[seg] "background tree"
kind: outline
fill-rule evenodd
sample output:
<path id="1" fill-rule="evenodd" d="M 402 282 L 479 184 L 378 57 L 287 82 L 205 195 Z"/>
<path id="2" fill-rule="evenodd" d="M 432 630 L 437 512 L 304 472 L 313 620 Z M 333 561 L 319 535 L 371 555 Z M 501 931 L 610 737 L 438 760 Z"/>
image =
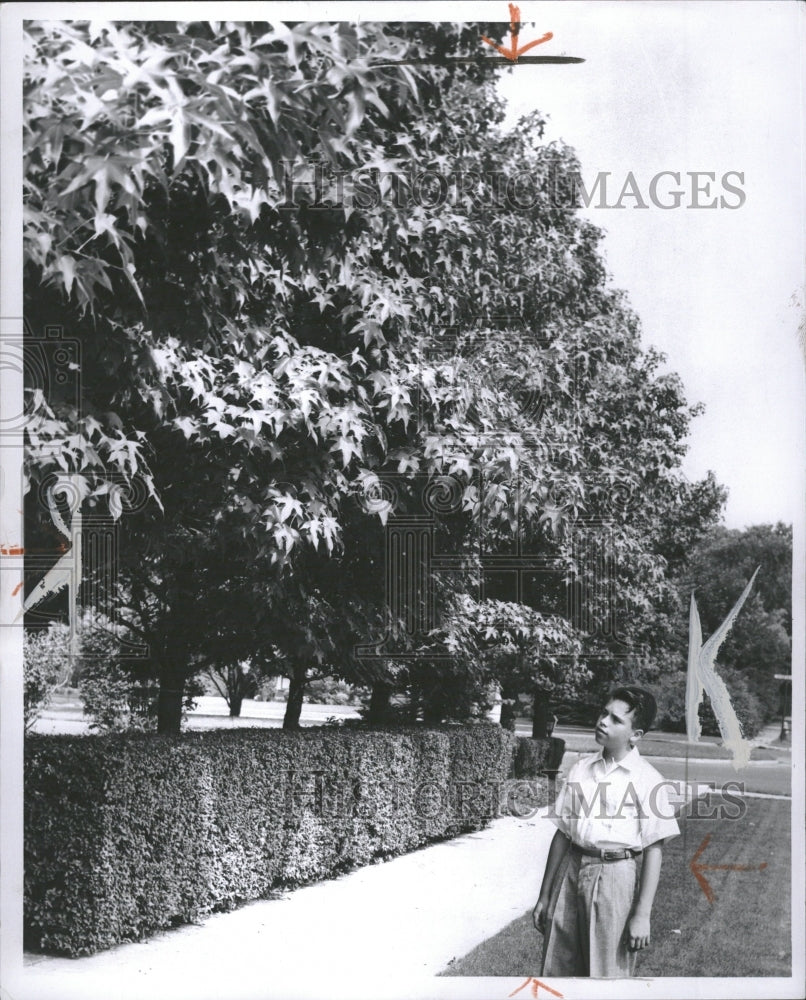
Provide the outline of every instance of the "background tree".
<path id="1" fill-rule="evenodd" d="M 390 65 L 410 49 L 380 26 L 137 23 L 125 24 L 29 23 L 26 33 L 26 310 L 33 329 L 59 317 L 83 342 L 81 413 L 57 398 L 50 399 L 28 441 L 28 472 L 39 481 L 54 469 L 69 472 L 85 494 L 105 492 L 110 475 L 142 478 L 163 509 L 162 550 L 140 605 L 150 608 L 149 644 L 160 681 L 160 729 L 177 728 L 182 684 L 191 671 L 192 599 L 199 555 L 180 556 L 211 529 L 232 563 L 249 557 L 253 571 L 269 575 L 299 541 L 332 549 L 338 533 L 337 506 L 373 428 L 362 381 L 368 367 L 358 348 L 376 351 L 394 303 L 377 260 L 360 269 L 361 254 L 374 240 L 373 225 L 354 225 L 356 274 L 344 277 L 350 215 L 339 209 L 337 221 L 308 210 L 306 169 L 317 153 L 345 170 L 372 160 L 393 167 L 385 158 L 396 129 L 416 114 L 414 77 L 408 67 Z M 354 320 L 339 353 L 322 348 L 305 317 L 330 276 L 351 295 L 339 308 Z M 151 537 L 153 524 L 127 526 L 123 549 L 142 551 L 137 534 Z M 401 212 L 393 203 L 383 203 L 375 228 Z M 171 501 L 191 494 L 190 511 Z M 461 29 L 442 33 L 459 44 Z M 32 498 L 29 517 L 43 516 Z"/>
<path id="2" fill-rule="evenodd" d="M 756 525 L 740 530 L 717 526 L 691 554 L 679 577 L 679 588 L 684 599 L 694 591 L 700 611 L 704 634 L 709 634 L 717 627 L 737 595 L 741 593 L 757 567 L 759 571 L 754 588 L 720 650 L 719 665 L 739 673 L 760 705 L 762 718 L 771 719 L 779 710 L 779 684 L 773 674 L 791 674 L 791 620 L 792 527 L 779 523 L 775 525 Z"/>
<path id="3" fill-rule="evenodd" d="M 220 696 L 224 698 L 228 708 L 230 717 L 235 718 L 240 716 L 244 699 L 253 697 L 257 690 L 257 678 L 248 661 L 240 661 L 207 668 L 206 672 Z"/>
<path id="4" fill-rule="evenodd" d="M 700 534 L 719 512 L 723 493 L 711 477 L 691 488 L 678 472 L 689 422 L 698 410 L 687 407 L 678 378 L 656 374 L 661 357 L 641 350 L 637 322 L 618 295 L 607 290 L 596 246 L 598 233 L 578 220 L 572 208 L 552 204 L 549 180 L 554 172 L 577 170 L 572 154 L 535 145 L 523 127 L 513 136 L 498 135 L 489 125 L 501 112 L 490 92 L 477 87 L 474 101 L 468 100 L 466 83 L 446 94 L 435 137 L 434 165 L 448 176 L 474 176 L 474 191 L 449 205 L 462 224 L 440 225 L 442 206 L 427 211 L 412 203 L 411 218 L 424 222 L 428 240 L 408 236 L 412 269 L 424 256 L 433 280 L 431 301 L 412 314 L 412 323 L 447 314 L 456 325 L 445 333 L 447 348 L 424 335 L 414 359 L 389 355 L 389 369 L 374 379 L 391 402 L 385 434 L 398 472 L 448 476 L 457 493 L 457 506 L 447 519 L 455 551 L 467 554 L 470 573 L 481 514 L 485 514 L 484 545 L 521 535 L 532 553 L 545 552 L 558 562 L 554 578 L 537 581 L 532 598 L 543 611 L 565 611 L 566 586 L 574 577 L 594 618 L 597 592 L 573 557 L 580 523 L 589 534 L 602 522 L 621 575 L 616 581 L 629 639 L 640 639 L 655 623 L 654 604 L 669 593 L 663 552 L 669 537 Z M 501 156 L 522 166 L 526 176 L 543 180 L 531 193 L 528 212 L 515 199 L 496 200 L 496 178 L 501 179 Z M 450 671 L 442 668 L 437 690 L 450 684 Z M 384 472 L 375 467 L 365 481 L 380 483 Z M 590 650 L 605 658 L 609 648 L 600 642 Z M 540 138 L 541 123 L 532 119 L 533 134 Z M 495 581 L 487 578 L 482 589 L 494 591 Z M 681 521 L 677 536 L 666 525 Z M 512 301 L 525 310 L 512 315 Z M 543 256 L 533 251 L 542 238 Z"/>
<path id="5" fill-rule="evenodd" d="M 696 597 L 705 636 L 713 632 L 749 581 L 758 566 L 759 572 L 753 589 L 719 652 L 718 669 L 729 690 L 732 703 L 747 736 L 754 736 L 765 723 L 780 715 L 780 684 L 773 675 L 791 673 L 791 526 L 781 524 L 753 526 L 740 530 L 715 525 L 689 551 L 687 557 L 677 565 L 672 579 L 676 592 L 659 620 L 655 645 L 648 650 L 644 659 L 632 664 L 633 677 L 641 678 L 658 692 L 659 724 L 675 731 L 685 732 L 685 699 L 688 638 L 687 611 L 692 592 Z M 700 713 L 704 733 L 711 735 L 720 734 L 706 695 Z"/>
<path id="6" fill-rule="evenodd" d="M 517 697 L 520 693 L 537 689 L 555 694 L 573 695 L 587 672 L 578 660 L 580 643 L 568 621 L 561 617 L 542 614 L 523 604 L 490 600 L 478 602 L 463 593 L 451 601 L 442 623 L 430 635 L 434 660 L 428 658 L 426 649 L 407 674 L 414 708 L 421 707 L 425 722 L 439 722 L 446 718 L 461 720 L 485 714 L 490 707 L 490 685 L 500 685 L 502 699 L 501 726 L 515 730 Z M 463 682 L 457 684 L 457 673 Z M 572 667 L 567 663 L 576 660 Z"/>

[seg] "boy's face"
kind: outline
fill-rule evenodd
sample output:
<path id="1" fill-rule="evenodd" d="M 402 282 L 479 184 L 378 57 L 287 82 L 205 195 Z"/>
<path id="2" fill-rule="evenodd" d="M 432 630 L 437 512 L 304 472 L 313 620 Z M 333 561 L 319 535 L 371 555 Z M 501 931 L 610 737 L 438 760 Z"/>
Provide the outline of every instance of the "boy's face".
<path id="1" fill-rule="evenodd" d="M 596 742 L 606 750 L 617 755 L 629 750 L 631 743 L 635 743 L 643 734 L 643 730 L 634 728 L 634 713 L 624 701 L 616 699 L 608 702 L 600 714 L 596 724 L 595 735 Z"/>

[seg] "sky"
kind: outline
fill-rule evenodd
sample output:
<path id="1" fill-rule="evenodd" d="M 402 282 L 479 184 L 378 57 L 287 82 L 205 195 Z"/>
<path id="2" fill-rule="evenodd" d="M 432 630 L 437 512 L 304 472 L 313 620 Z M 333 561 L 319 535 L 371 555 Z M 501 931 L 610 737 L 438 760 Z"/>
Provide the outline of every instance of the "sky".
<path id="1" fill-rule="evenodd" d="M 806 218 L 804 188 L 804 49 L 806 6 L 783 2 L 534 2 L 521 2 L 522 44 L 551 30 L 554 37 L 529 54 L 583 56 L 585 64 L 518 66 L 501 73 L 500 90 L 509 105 L 508 124 L 535 107 L 550 116 L 546 139 L 561 140 L 577 149 L 588 191 L 600 172 L 608 172 L 605 206 L 597 194 L 584 214 L 607 232 L 603 247 L 613 284 L 625 290 L 642 323 L 645 342 L 662 350 L 683 380 L 689 401 L 705 403 L 706 413 L 694 420 L 684 472 L 696 480 L 712 469 L 730 492 L 724 522 L 733 529 L 756 523 L 801 520 L 804 506 L 804 357 L 797 331 L 803 317 Z M 681 173 L 681 207 L 664 210 L 650 201 L 650 182 L 661 170 Z M 702 205 L 717 199 L 717 208 L 693 208 L 690 172 L 713 172 L 716 180 L 696 200 Z M 646 208 L 636 208 L 637 199 L 628 195 L 614 208 L 631 171 Z M 672 177 L 658 181 L 657 200 L 671 205 Z M 728 170 L 745 175 L 727 179 L 745 198 L 721 185 Z"/>

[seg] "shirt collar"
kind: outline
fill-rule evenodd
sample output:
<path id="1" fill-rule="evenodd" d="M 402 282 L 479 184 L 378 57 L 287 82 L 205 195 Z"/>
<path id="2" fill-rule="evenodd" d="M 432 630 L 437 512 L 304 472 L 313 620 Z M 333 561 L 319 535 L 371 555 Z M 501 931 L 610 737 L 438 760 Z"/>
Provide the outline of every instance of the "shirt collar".
<path id="1" fill-rule="evenodd" d="M 641 759 L 638 751 L 636 747 L 632 747 L 628 752 L 615 766 L 622 767 L 628 771 L 633 771 L 638 767 Z M 607 762 L 604 758 L 603 748 L 592 758 L 592 764 L 602 761 L 603 766 L 608 767 Z"/>

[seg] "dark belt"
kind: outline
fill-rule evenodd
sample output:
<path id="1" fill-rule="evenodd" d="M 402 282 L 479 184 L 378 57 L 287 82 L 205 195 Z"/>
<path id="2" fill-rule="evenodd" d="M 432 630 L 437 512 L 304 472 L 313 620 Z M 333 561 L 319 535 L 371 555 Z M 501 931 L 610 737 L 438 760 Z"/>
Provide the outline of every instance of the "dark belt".
<path id="1" fill-rule="evenodd" d="M 602 861 L 611 861 L 624 860 L 642 855 L 642 849 L 634 849 L 630 848 L 618 849 L 598 849 L 584 848 L 572 842 L 571 846 L 574 851 L 585 856 L 594 857 Z"/>

